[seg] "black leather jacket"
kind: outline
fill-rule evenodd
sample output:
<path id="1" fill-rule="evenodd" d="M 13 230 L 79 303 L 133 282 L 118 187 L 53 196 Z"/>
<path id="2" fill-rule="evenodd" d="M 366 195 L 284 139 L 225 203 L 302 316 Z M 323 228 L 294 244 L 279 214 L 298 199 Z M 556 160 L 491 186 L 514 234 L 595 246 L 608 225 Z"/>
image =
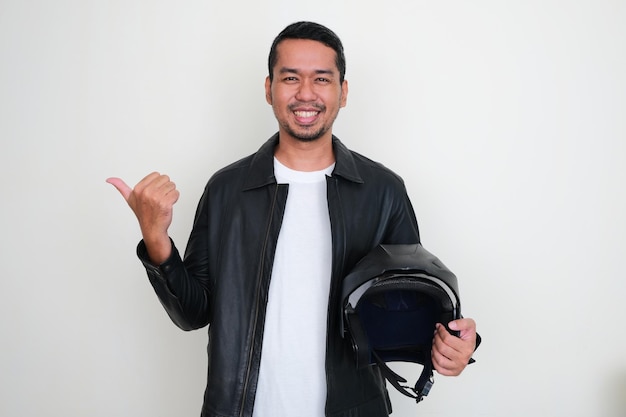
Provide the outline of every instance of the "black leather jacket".
<path id="1" fill-rule="evenodd" d="M 159 267 L 149 263 L 143 242 L 139 243 L 138 254 L 145 266 L 150 280 L 162 304 L 175 324 L 186 331 L 209 325 L 208 377 L 202 413 L 202 417 L 252 417 L 259 368 L 265 315 L 273 259 L 288 192 L 288 185 L 276 183 L 273 171 L 273 154 L 279 135 L 274 135 L 255 153 L 218 171 L 209 181 L 198 206 L 193 227 L 183 261 L 175 247 L 171 257 Z M 417 222 L 401 178 L 383 166 L 347 149 L 337 138 L 332 137 L 336 163 L 332 176 L 327 177 L 327 192 L 332 235 L 333 261 L 329 299 L 326 365 L 327 385 L 326 415 L 334 417 L 376 417 L 387 416 L 391 408 L 384 381 L 375 366 L 357 371 L 350 343 L 340 337 L 340 282 L 356 263 L 379 243 L 419 243 Z M 299 333 L 307 329 L 292 329 Z"/>

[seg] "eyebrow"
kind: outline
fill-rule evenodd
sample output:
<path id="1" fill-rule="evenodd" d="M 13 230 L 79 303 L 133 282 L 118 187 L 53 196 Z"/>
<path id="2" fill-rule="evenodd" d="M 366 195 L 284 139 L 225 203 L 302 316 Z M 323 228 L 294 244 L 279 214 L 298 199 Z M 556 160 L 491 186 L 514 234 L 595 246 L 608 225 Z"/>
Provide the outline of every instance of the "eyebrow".
<path id="1" fill-rule="evenodd" d="M 286 67 L 282 67 L 279 71 L 280 74 L 289 73 L 293 73 L 297 74 L 301 72 L 298 69 Z M 319 69 L 314 71 L 315 74 L 320 75 L 333 75 L 335 74 L 332 70 L 328 69 Z"/>

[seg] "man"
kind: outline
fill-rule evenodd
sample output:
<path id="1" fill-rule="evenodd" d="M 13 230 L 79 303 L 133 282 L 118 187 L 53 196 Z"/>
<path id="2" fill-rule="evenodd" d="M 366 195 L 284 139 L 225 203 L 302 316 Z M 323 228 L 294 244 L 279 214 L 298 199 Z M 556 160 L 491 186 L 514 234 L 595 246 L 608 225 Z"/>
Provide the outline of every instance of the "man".
<path id="1" fill-rule="evenodd" d="M 348 92 L 342 43 L 332 31 L 316 23 L 300 22 L 286 27 L 273 42 L 269 58 L 269 74 L 265 82 L 266 98 L 278 120 L 279 131 L 255 153 L 222 169 L 209 180 L 199 204 L 183 261 L 167 232 L 172 219 L 172 208 L 180 194 L 167 176 L 152 172 L 132 189 L 117 177 L 107 180 L 119 190 L 138 218 L 143 238 L 137 250 L 157 295 L 174 323 L 186 331 L 209 325 L 209 368 L 202 417 L 235 416 L 387 416 L 391 409 L 384 381 L 376 367 L 356 369 L 350 345 L 339 334 L 339 292 L 341 280 L 361 258 L 380 243 L 419 243 L 417 223 L 402 180 L 387 168 L 349 150 L 331 132 L 340 108 L 345 107 Z M 441 325 L 435 332 L 432 355 L 435 369 L 443 375 L 458 375 L 469 361 L 476 342 L 475 322 L 463 318 L 448 324 L 461 335 L 453 338 Z"/>

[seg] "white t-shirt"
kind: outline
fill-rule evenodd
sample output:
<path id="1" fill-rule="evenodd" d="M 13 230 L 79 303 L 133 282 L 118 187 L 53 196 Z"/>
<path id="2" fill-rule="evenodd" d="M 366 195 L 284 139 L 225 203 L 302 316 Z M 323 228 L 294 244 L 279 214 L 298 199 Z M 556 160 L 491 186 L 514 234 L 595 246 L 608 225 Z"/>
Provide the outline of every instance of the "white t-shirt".
<path id="1" fill-rule="evenodd" d="M 278 183 L 289 183 L 289 188 L 283 222 L 278 239 L 269 292 L 259 375 L 253 417 L 280 417 L 284 416 L 323 417 L 327 390 L 325 367 L 327 320 L 332 258 L 331 237 L 326 188 L 326 175 L 330 175 L 335 164 L 321 171 L 305 172 L 291 170 L 274 158 L 275 175 Z"/>

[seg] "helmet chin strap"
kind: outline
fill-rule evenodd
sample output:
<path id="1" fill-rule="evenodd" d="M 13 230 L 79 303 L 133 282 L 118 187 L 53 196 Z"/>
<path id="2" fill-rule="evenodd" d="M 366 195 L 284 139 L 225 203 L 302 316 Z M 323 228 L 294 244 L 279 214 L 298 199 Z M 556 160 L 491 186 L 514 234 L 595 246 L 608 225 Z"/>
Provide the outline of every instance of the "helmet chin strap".
<path id="1" fill-rule="evenodd" d="M 426 396 L 427 396 L 434 383 L 433 366 L 431 360 L 425 360 L 424 362 L 422 371 L 414 387 L 410 387 L 402 384 L 407 382 L 407 380 L 396 373 L 379 357 L 374 349 L 372 353 L 383 376 L 388 381 L 400 392 L 406 396 L 415 399 L 418 404 Z"/>
<path id="2" fill-rule="evenodd" d="M 393 371 L 379 355 L 376 350 L 371 348 L 359 317 L 353 309 L 348 309 L 346 316 L 346 320 L 354 342 L 353 346 L 356 356 L 357 367 L 368 366 L 373 358 L 374 362 L 379 368 L 382 376 L 388 381 L 400 392 L 406 396 L 415 399 L 417 403 L 421 402 L 428 394 L 434 383 L 433 367 L 430 355 L 430 350 L 424 353 L 421 359 L 423 363 L 423 369 L 414 387 L 403 385 L 408 381 Z"/>

